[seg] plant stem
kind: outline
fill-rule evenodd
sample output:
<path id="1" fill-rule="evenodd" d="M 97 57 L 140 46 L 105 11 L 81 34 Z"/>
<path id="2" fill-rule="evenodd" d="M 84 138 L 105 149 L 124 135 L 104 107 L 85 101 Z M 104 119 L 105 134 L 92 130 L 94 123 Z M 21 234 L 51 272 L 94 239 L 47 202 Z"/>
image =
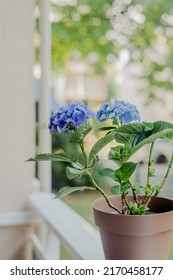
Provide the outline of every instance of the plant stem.
<path id="1" fill-rule="evenodd" d="M 132 186 L 132 184 L 129 179 L 128 183 L 130 184 L 132 191 L 135 202 L 139 205 L 138 197 L 136 191 Z"/>
<path id="2" fill-rule="evenodd" d="M 128 209 L 131 214 L 135 214 L 132 209 L 131 209 L 128 201 L 126 197 L 124 197 L 124 200 Z"/>
<path id="3" fill-rule="evenodd" d="M 155 196 L 157 196 L 163 188 L 167 178 L 172 167 L 173 163 L 173 151 L 172 154 L 168 167 L 162 182 L 160 186 L 160 190 L 158 191 L 156 191 Z M 147 207 L 148 205 L 151 200 L 152 196 L 154 192 L 154 190 L 148 197 L 145 204 Z"/>
<path id="4" fill-rule="evenodd" d="M 154 146 L 154 142 L 151 143 L 151 144 L 149 156 L 148 165 L 147 180 L 147 184 L 145 185 L 149 186 L 150 182 L 150 168 L 152 164 L 152 154 Z"/>
<path id="5" fill-rule="evenodd" d="M 139 204 L 137 195 L 136 190 L 135 191 L 132 187 L 132 191 L 134 199 L 137 204 Z"/>
<path id="6" fill-rule="evenodd" d="M 169 174 L 173 164 L 173 151 L 172 154 L 170 161 L 168 165 L 168 167 L 162 182 L 161 183 L 159 192 L 158 192 L 154 195 L 157 196 L 163 188 L 167 178 Z"/>
<path id="7" fill-rule="evenodd" d="M 98 186 L 91 174 L 87 172 L 87 174 L 91 182 L 94 186 L 102 195 L 105 199 L 107 203 L 109 206 L 110 207 L 115 210 L 120 214 L 121 214 L 121 212 L 117 207 L 113 206 L 105 192 Z"/>
<path id="8" fill-rule="evenodd" d="M 153 192 L 148 196 L 147 197 L 145 202 L 145 206 L 148 206 L 151 200 L 153 193 Z"/>
<path id="9" fill-rule="evenodd" d="M 85 168 L 88 168 L 88 160 L 87 155 L 85 151 L 83 139 L 80 144 L 79 144 L 83 155 L 85 164 Z"/>
<path id="10" fill-rule="evenodd" d="M 150 182 L 150 168 L 152 164 L 152 154 L 154 146 L 154 142 L 152 142 L 151 145 L 149 154 L 148 165 L 147 177 L 147 181 L 146 186 L 149 186 Z M 148 191 L 145 191 L 145 196 L 143 198 L 143 205 L 144 203 L 147 207 L 151 199 L 153 192 L 148 193 Z"/>
<path id="11" fill-rule="evenodd" d="M 150 168 L 152 164 L 152 154 L 154 146 L 154 142 L 151 143 L 151 144 L 149 156 L 148 163 L 147 179 L 146 187 L 147 186 L 149 186 L 150 182 Z M 143 201 L 143 205 L 144 203 L 147 207 L 149 203 L 150 203 L 153 192 L 149 194 L 148 195 L 148 191 L 146 191 L 145 194 Z"/>
<path id="12" fill-rule="evenodd" d="M 122 214 L 125 214 L 124 208 L 125 202 L 125 197 L 123 193 L 121 196 L 122 210 Z"/>
<path id="13" fill-rule="evenodd" d="M 105 199 L 107 203 L 109 206 L 110 207 L 115 210 L 120 214 L 121 214 L 121 211 L 117 208 L 113 206 L 105 192 L 98 186 L 93 177 L 91 174 L 92 173 L 87 172 L 87 174 L 91 182 L 94 186 L 102 195 Z M 84 144 L 83 140 L 82 140 L 79 145 L 80 145 L 81 150 L 84 158 L 85 166 L 86 170 L 88 167 L 88 160 L 87 155 L 84 148 Z"/>

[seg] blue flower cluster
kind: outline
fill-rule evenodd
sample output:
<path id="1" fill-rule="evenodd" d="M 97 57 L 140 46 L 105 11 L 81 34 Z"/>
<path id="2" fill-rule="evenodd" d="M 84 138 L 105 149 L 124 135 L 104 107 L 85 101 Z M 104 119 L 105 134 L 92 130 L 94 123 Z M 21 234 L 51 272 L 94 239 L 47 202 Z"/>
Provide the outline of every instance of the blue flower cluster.
<path id="1" fill-rule="evenodd" d="M 75 101 L 77 102 L 67 104 L 63 106 L 57 111 L 50 116 L 50 122 L 48 127 L 51 133 L 60 132 L 66 132 L 66 133 L 70 130 L 75 130 L 79 127 L 88 119 L 94 117 L 94 112 L 90 109 L 81 101 Z M 138 109 L 133 105 L 127 102 L 117 100 L 113 100 L 109 103 L 107 102 L 103 104 L 99 110 L 96 115 L 98 121 L 102 122 L 108 119 L 113 119 L 113 124 L 121 124 L 121 125 L 133 122 L 140 122 L 140 115 Z"/>
<path id="2" fill-rule="evenodd" d="M 51 115 L 50 120 L 49 126 L 48 127 L 51 133 L 60 132 L 66 132 L 66 133 L 70 130 L 75 130 L 84 123 L 87 119 L 95 117 L 94 116 L 94 112 L 86 106 L 83 102 L 77 101 L 76 102 L 67 104 L 63 106 L 57 111 Z"/>
<path id="3" fill-rule="evenodd" d="M 123 101 L 115 100 L 113 100 L 109 103 L 107 102 L 102 105 L 96 116 L 98 121 L 102 122 L 107 120 L 108 119 L 113 119 L 113 123 L 116 124 L 117 124 L 121 123 L 122 125 L 125 124 L 133 122 L 140 122 L 140 114 L 137 108 L 133 105 L 127 102 Z"/>

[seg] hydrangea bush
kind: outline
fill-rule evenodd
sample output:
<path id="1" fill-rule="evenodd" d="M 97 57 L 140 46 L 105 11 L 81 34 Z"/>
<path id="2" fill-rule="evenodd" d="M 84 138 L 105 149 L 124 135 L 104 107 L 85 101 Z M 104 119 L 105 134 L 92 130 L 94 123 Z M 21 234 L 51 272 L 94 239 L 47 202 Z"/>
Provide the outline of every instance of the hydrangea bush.
<path id="1" fill-rule="evenodd" d="M 124 101 L 112 100 L 103 104 L 98 112 L 94 113 L 87 105 L 79 101 L 62 106 L 60 109 L 51 115 L 49 126 L 50 133 L 64 133 L 69 139 L 70 143 L 77 143 L 81 150 L 84 159 L 80 162 L 76 155 L 72 153 L 70 154 L 65 152 L 61 153 L 43 154 L 38 154 L 33 158 L 31 158 L 27 161 L 62 161 L 67 163 L 66 172 L 66 176 L 71 179 L 85 175 L 90 179 L 91 186 L 82 186 L 76 187 L 66 186 L 59 190 L 56 197 L 61 198 L 68 194 L 76 191 L 93 190 L 99 191 L 105 199 L 109 206 L 120 214 L 129 215 L 140 215 L 145 214 L 149 209 L 149 204 L 152 196 L 157 196 L 161 191 L 170 172 L 173 162 L 173 152 L 172 152 L 165 175 L 160 183 L 153 184 L 151 179 L 155 174 L 153 154 L 154 144 L 157 139 L 163 139 L 168 141 L 173 145 L 173 124 L 164 121 L 148 122 L 141 122 L 141 118 L 138 109 L 134 105 Z M 118 163 L 118 167 L 116 170 L 109 168 L 104 168 L 100 170 L 100 175 L 114 179 L 115 183 L 110 190 L 115 195 L 121 195 L 122 206 L 119 210 L 116 205 L 112 205 L 108 195 L 105 192 L 102 187 L 98 185 L 93 176 L 93 171 L 99 159 L 98 154 L 106 145 L 114 140 L 114 146 L 110 148 L 108 155 L 108 159 Z M 132 181 L 131 177 L 137 168 L 138 163 L 130 160 L 131 157 L 145 145 L 150 145 L 148 160 L 146 184 L 144 186 Z M 95 142 L 87 155 L 85 145 L 85 138 L 93 129 L 93 118 L 102 123 L 110 119 L 112 120 L 112 126 L 105 125 L 99 129 L 106 134 Z M 128 194 L 133 194 L 134 202 L 128 200 Z"/>

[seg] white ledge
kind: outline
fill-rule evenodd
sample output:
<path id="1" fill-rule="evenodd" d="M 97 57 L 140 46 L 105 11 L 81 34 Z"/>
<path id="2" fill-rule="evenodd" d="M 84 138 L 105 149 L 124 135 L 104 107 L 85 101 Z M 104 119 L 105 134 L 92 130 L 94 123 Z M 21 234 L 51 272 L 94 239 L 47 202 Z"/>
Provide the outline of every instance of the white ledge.
<path id="1" fill-rule="evenodd" d="M 104 256 L 99 233 L 97 229 L 92 226 L 71 208 L 65 203 L 60 199 L 53 199 L 54 195 L 50 193 L 40 192 L 29 195 L 29 202 L 32 207 L 36 212 L 50 228 L 70 254 L 76 259 L 94 260 L 95 259 L 104 259 Z"/>
<path id="2" fill-rule="evenodd" d="M 36 221 L 34 213 L 31 211 L 5 211 L 0 213 L 0 227 L 20 226 L 31 225 L 38 222 L 38 220 Z"/>

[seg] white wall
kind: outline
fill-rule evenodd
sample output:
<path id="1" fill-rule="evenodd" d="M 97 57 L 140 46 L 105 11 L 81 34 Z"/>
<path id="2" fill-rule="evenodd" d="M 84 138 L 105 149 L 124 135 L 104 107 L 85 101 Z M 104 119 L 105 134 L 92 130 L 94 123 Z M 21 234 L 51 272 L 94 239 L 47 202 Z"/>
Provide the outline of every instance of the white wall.
<path id="1" fill-rule="evenodd" d="M 0 0 L 0 211 L 21 210 L 25 208 L 27 195 L 32 191 L 32 182 L 34 173 L 33 164 L 25 163 L 25 160 L 34 154 L 34 105 L 33 82 L 32 71 L 34 54 L 33 45 L 34 20 L 33 18 L 34 0 Z M 20 259 L 27 258 L 26 253 L 26 241 L 29 229 L 24 226 L 19 228 L 6 228 L 0 229 L 0 259 Z"/>

